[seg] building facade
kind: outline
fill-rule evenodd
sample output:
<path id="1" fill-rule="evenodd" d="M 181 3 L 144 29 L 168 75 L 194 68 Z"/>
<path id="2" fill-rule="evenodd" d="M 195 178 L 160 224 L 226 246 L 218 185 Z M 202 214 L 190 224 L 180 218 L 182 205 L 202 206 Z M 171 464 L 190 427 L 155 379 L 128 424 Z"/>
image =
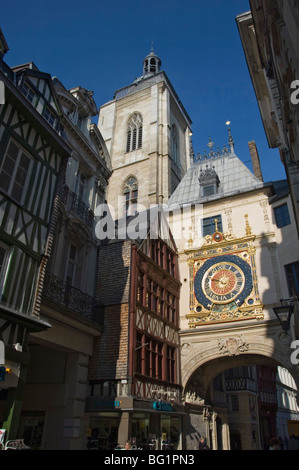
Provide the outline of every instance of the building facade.
<path id="1" fill-rule="evenodd" d="M 41 316 L 41 300 L 44 276 L 54 237 L 54 227 L 57 220 L 58 208 L 67 160 L 70 154 L 70 148 L 59 134 L 61 110 L 55 98 L 55 94 L 50 75 L 39 72 L 33 63 L 13 68 L 9 67 L 1 56 L 0 63 L 0 77 L 5 93 L 4 104 L 0 104 L 0 182 L 1 204 L 0 229 L 0 288 L 1 295 L 0 308 L 1 312 L 0 319 L 1 343 L 4 347 L 1 367 L 11 372 L 3 375 L 0 384 L 0 405 L 2 426 L 6 431 L 6 438 L 14 439 L 17 435 L 24 395 L 24 384 L 28 377 L 30 358 L 29 338 L 31 334 L 47 331 L 51 324 Z M 1 31 L 1 45 L 6 44 Z"/>
<path id="2" fill-rule="evenodd" d="M 198 155 L 180 184 L 169 200 L 169 223 L 178 247 L 180 272 L 182 284 L 180 302 L 180 328 L 183 394 L 187 415 L 185 425 L 185 447 L 193 449 L 200 435 L 204 435 L 213 449 L 230 449 L 232 441 L 237 442 L 237 436 L 232 440 L 229 410 L 221 393 L 226 389 L 213 389 L 213 380 L 221 373 L 230 369 L 254 365 L 269 366 L 281 365 L 288 369 L 295 378 L 296 370 L 290 360 L 290 337 L 286 339 L 272 309 L 282 298 L 287 297 L 293 281 L 288 266 L 296 263 L 298 250 L 294 250 L 294 217 L 286 182 L 264 183 L 261 175 L 257 150 L 253 142 L 248 143 L 254 167 L 258 169 L 255 176 L 235 154 L 233 139 L 229 128 L 229 141 L 222 151 L 213 152 L 213 142 L 209 142 L 210 153 L 202 156 Z M 257 399 L 255 392 L 247 389 L 248 425 L 242 436 L 256 436 L 251 439 L 241 439 L 239 445 L 245 450 L 261 448 L 258 415 L 252 418 L 248 403 Z M 281 214 L 285 210 L 288 215 L 285 220 Z"/>
<path id="3" fill-rule="evenodd" d="M 143 60 L 143 74 L 131 84 L 116 91 L 113 100 L 100 107 L 98 126 L 106 144 L 110 155 L 113 169 L 113 174 L 110 180 L 107 195 L 107 200 L 115 213 L 115 218 L 122 218 L 125 212 L 130 214 L 135 209 L 137 204 L 143 206 L 143 210 L 151 204 L 163 204 L 177 186 L 189 165 L 191 121 L 165 72 L 161 70 L 161 60 L 152 52 Z"/>
<path id="4" fill-rule="evenodd" d="M 290 0 L 260 0 L 249 2 L 251 11 L 239 15 L 236 19 L 248 67 L 268 142 L 270 148 L 278 148 L 286 171 L 297 229 L 299 234 L 299 211 L 298 207 L 299 195 L 299 176 L 298 161 L 299 149 L 298 120 L 299 113 L 298 102 L 298 95 L 299 79 L 298 75 L 299 57 L 297 45 L 299 30 L 299 8 L 297 3 Z"/>
<path id="5" fill-rule="evenodd" d="M 60 131 L 71 150 L 62 187 L 54 233 L 52 250 L 45 275 L 41 303 L 41 314 L 51 325 L 50 329 L 42 333 L 31 335 L 29 339 L 31 358 L 20 424 L 20 433 L 27 436 L 27 441 L 31 448 L 79 450 L 86 447 L 85 402 L 88 391 L 88 373 L 89 361 L 93 353 L 94 341 L 101 333 L 101 306 L 96 299 L 98 248 L 99 243 L 95 235 L 95 209 L 104 202 L 106 189 L 111 172 L 109 155 L 99 131 L 92 121 L 93 116 L 97 114 L 97 109 L 92 92 L 80 87 L 67 90 L 57 78 L 53 78 L 52 82 L 62 113 L 60 125 Z"/>
<path id="6" fill-rule="evenodd" d="M 120 239 L 108 240 L 100 246 L 98 299 L 104 305 L 103 334 L 98 338 L 90 368 L 90 393 L 86 408 L 93 446 L 102 450 L 111 449 L 124 445 L 128 439 L 136 448 L 151 449 L 182 449 L 182 416 L 179 337 L 179 295 L 180 287 L 176 247 L 164 216 L 160 211 L 152 218 L 150 211 L 145 211 L 144 230 L 142 237 L 132 240 L 128 237 Z M 132 216 L 130 223 L 135 222 Z"/>

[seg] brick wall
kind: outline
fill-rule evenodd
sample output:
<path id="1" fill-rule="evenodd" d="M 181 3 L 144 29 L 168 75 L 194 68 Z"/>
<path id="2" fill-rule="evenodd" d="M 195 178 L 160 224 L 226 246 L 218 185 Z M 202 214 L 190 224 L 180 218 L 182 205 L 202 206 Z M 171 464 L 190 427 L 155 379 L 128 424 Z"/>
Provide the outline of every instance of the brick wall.
<path id="1" fill-rule="evenodd" d="M 100 303 L 104 305 L 111 305 L 129 302 L 130 273 L 131 255 L 131 241 L 124 241 L 122 242 L 114 242 L 101 246 L 99 250 L 98 269 L 97 298 Z"/>
<path id="2" fill-rule="evenodd" d="M 94 353 L 90 362 L 90 380 L 102 379 L 109 380 L 123 378 L 127 376 L 128 344 L 129 310 L 129 303 L 115 305 L 105 307 L 105 315 L 104 328 L 102 336 L 95 339 Z"/>
<path id="3" fill-rule="evenodd" d="M 131 241 L 124 241 L 122 242 L 112 242 L 106 245 L 101 246 L 99 251 L 98 268 L 97 298 L 99 302 L 105 306 L 104 311 L 103 333 L 100 337 L 95 339 L 94 353 L 90 362 L 89 380 L 104 379 L 109 380 L 127 377 L 129 313 L 129 298 L 131 263 Z"/>

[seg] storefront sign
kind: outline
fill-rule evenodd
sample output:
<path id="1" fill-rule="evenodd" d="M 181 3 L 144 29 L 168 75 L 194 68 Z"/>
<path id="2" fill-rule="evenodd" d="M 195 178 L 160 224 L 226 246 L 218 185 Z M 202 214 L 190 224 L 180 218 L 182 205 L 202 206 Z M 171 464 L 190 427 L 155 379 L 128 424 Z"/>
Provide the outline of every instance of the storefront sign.
<path id="1" fill-rule="evenodd" d="M 164 411 L 171 412 L 173 411 L 172 404 L 167 403 L 163 402 L 161 402 L 157 401 L 153 403 L 153 408 L 158 411 Z"/>
<path id="2" fill-rule="evenodd" d="M 99 400 L 98 402 L 97 400 L 95 404 L 97 408 L 116 408 L 121 406 L 119 405 L 123 402 L 117 400 L 113 401 L 105 401 Z"/>

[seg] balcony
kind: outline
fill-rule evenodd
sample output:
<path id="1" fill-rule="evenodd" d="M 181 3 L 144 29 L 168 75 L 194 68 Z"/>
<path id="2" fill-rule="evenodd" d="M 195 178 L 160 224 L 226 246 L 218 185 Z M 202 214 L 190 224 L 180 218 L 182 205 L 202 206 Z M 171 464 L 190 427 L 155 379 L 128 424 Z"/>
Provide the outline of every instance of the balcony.
<path id="1" fill-rule="evenodd" d="M 96 302 L 95 298 L 72 286 L 68 285 L 65 281 L 51 273 L 48 272 L 45 277 L 43 291 L 43 295 L 51 301 L 64 307 L 92 322 L 100 323 L 101 315 L 101 307 Z"/>
<path id="2" fill-rule="evenodd" d="M 76 194 L 69 189 L 68 186 L 64 185 L 63 194 L 63 203 L 66 205 L 67 211 L 71 211 L 82 221 L 91 229 L 93 222 L 94 218 L 94 214 L 87 204 L 80 199 L 77 194 Z"/>
<path id="3" fill-rule="evenodd" d="M 237 377 L 233 378 L 226 378 L 225 385 L 226 390 L 227 392 L 238 391 L 247 391 L 256 392 L 257 390 L 256 382 L 254 379 L 247 377 Z"/>

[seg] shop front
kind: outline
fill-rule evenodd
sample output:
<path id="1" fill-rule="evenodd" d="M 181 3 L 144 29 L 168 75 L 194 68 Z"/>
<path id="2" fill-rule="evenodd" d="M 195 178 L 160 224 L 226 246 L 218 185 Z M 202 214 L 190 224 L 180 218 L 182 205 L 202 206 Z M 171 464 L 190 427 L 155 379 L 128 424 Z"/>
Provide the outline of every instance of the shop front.
<path id="1" fill-rule="evenodd" d="M 179 406 L 171 403 L 166 403 L 158 401 L 149 401 L 133 399 L 107 400 L 98 400 L 93 402 L 93 409 L 88 409 L 87 430 L 87 448 L 102 450 L 111 450 L 123 447 L 126 441 L 130 441 L 133 448 L 148 450 L 178 450 L 182 449 L 182 435 L 181 437 L 183 409 Z"/>

